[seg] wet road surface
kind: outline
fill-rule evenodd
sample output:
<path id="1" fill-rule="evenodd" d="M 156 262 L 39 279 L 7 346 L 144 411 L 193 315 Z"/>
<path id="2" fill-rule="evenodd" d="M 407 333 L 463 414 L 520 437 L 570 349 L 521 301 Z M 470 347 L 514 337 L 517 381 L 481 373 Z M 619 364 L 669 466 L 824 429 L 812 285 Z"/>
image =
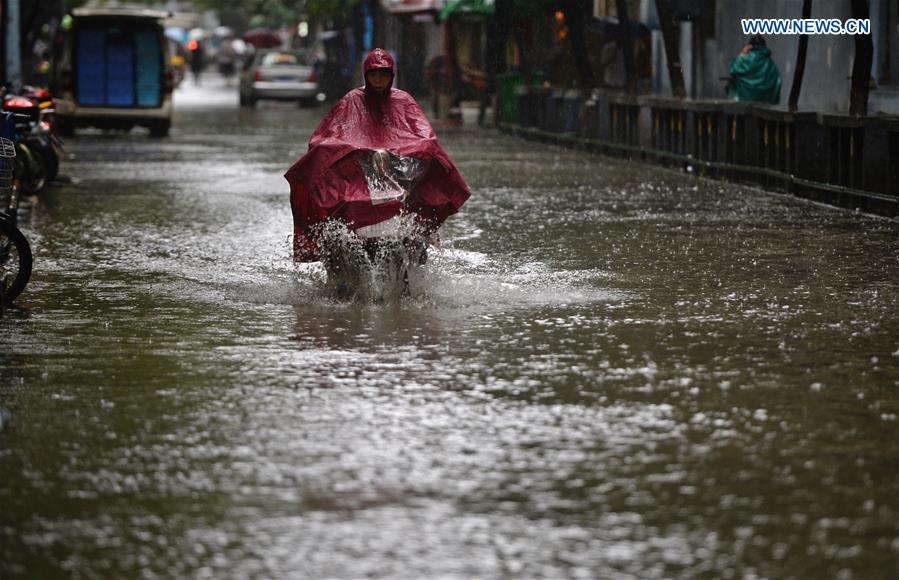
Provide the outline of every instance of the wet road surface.
<path id="1" fill-rule="evenodd" d="M 899 558 L 899 224 L 653 167 L 549 147 L 471 128 L 437 130 L 473 189 L 472 199 L 442 230 L 442 244 L 413 285 L 414 297 L 388 304 L 340 303 L 328 296 L 319 264 L 294 267 L 289 257 L 291 227 L 284 170 L 300 155 L 323 111 L 272 103 L 238 111 L 236 93 L 211 77 L 202 88 L 180 88 L 171 138 L 84 131 L 71 140 L 63 172 L 74 177 L 22 213 L 22 226 L 36 250 L 34 278 L 0 329 L 0 577 L 399 578 L 754 578 L 892 578 Z"/>

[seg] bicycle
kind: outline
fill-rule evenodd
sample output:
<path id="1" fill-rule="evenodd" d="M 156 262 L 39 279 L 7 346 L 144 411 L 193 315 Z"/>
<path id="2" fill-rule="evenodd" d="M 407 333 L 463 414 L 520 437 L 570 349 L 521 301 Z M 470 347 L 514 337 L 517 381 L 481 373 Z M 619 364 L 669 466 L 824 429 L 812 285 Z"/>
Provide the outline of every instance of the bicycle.
<path id="1" fill-rule="evenodd" d="M 0 137 L 0 199 L 4 200 L 4 205 L 0 215 L 0 312 L 2 312 L 2 306 L 13 302 L 25 288 L 31 276 L 33 256 L 28 240 L 17 227 L 18 198 L 21 184 L 13 140 L 6 137 Z M 3 120 L 3 132 L 8 134 L 12 117 L 6 116 Z"/>

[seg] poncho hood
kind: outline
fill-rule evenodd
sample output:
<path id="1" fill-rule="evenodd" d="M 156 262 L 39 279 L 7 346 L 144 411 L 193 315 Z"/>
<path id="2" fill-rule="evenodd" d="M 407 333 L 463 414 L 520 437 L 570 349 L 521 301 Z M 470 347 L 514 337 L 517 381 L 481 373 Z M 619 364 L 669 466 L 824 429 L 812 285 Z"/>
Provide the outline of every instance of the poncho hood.
<path id="1" fill-rule="evenodd" d="M 395 63 L 390 53 L 385 50 L 379 48 L 375 48 L 367 56 L 363 64 L 363 81 L 368 72 L 375 69 L 389 69 L 392 75 L 390 84 L 388 86 L 388 91 L 392 87 L 395 76 Z"/>

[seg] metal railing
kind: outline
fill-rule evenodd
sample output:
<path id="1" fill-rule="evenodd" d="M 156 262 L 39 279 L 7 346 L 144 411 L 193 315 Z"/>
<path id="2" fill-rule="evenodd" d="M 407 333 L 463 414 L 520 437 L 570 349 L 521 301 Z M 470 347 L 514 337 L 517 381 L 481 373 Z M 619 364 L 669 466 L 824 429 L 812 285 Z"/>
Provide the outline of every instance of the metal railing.
<path id="1" fill-rule="evenodd" d="M 876 115 L 861 117 L 839 114 L 805 112 L 795 113 L 776 107 L 723 100 L 682 100 L 653 96 L 634 97 L 615 92 L 596 90 L 588 92 L 537 87 L 519 87 L 512 97 L 518 99 L 518 123 L 499 123 L 502 129 L 533 138 L 591 149 L 606 154 L 635 158 L 671 166 L 690 166 L 699 174 L 746 182 L 828 203 L 892 217 L 899 217 L 899 118 Z"/>

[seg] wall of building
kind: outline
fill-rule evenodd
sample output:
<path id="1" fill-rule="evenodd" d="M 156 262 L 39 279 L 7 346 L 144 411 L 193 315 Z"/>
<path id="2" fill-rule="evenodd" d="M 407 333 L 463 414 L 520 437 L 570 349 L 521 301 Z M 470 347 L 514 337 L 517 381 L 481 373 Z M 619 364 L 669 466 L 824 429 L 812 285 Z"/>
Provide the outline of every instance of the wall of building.
<path id="1" fill-rule="evenodd" d="M 845 35 L 809 36 L 807 56 L 802 88 L 798 105 L 801 110 L 834 111 L 848 111 L 851 73 L 854 55 L 854 37 Z M 740 50 L 748 38 L 742 34 L 740 22 L 744 18 L 801 18 L 802 1 L 796 0 L 750 0 L 741 3 L 721 1 L 717 3 L 716 39 L 707 46 L 705 55 L 709 66 L 715 72 L 715 78 L 726 75 L 731 60 Z M 771 35 L 766 40 L 783 78 L 781 104 L 786 104 L 792 84 L 796 63 L 799 36 Z M 813 2 L 812 18 L 835 18 L 843 20 L 851 17 L 849 2 Z"/>
<path id="2" fill-rule="evenodd" d="M 692 40 L 682 37 L 681 50 L 688 95 L 695 98 L 724 99 L 725 80 L 731 62 L 749 38 L 742 33 L 741 18 L 801 18 L 802 0 L 749 0 L 742 2 L 718 0 L 715 4 L 713 34 L 703 38 L 699 23 L 692 23 Z M 853 35 L 809 36 L 805 71 L 798 105 L 801 111 L 844 112 L 848 110 L 855 42 Z M 899 6 L 890 0 L 870 0 L 872 33 L 875 55 L 872 70 L 872 87 L 869 96 L 869 112 L 899 115 L 899 29 L 897 25 Z M 786 106 L 795 73 L 799 36 L 771 35 L 765 38 L 783 78 L 781 104 Z M 670 95 L 663 45 L 654 8 L 655 0 L 643 0 L 640 18 L 653 29 L 654 93 Z M 812 18 L 845 20 L 851 17 L 849 2 L 813 2 Z M 690 25 L 680 27 L 682 32 L 689 32 Z M 678 3 L 672 0 L 672 6 L 676 8 Z"/>

